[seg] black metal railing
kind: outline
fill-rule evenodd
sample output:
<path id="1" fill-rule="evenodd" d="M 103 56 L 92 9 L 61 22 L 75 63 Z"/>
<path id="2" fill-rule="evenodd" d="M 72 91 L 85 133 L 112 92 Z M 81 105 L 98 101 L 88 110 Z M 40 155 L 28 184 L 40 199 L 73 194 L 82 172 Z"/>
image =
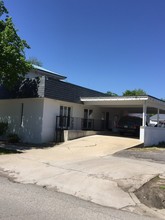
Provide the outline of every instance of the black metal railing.
<path id="1" fill-rule="evenodd" d="M 69 130 L 94 130 L 94 119 L 84 119 L 76 117 L 72 118 L 74 117 L 60 116 L 56 116 L 56 129 Z"/>
<path id="2" fill-rule="evenodd" d="M 67 129 L 65 130 L 72 129 L 73 119 L 72 117 L 64 116 L 57 116 L 56 119 L 56 129 L 60 129 L 64 130 Z"/>
<path id="3" fill-rule="evenodd" d="M 110 130 L 112 127 L 112 123 L 110 120 L 108 123 L 109 126 L 107 128 L 107 122 L 105 120 L 93 119 L 87 119 L 76 117 L 61 116 L 57 116 L 56 119 L 56 130 L 90 130 Z"/>
<path id="4" fill-rule="evenodd" d="M 56 116 L 56 117 L 56 133 L 55 138 L 56 136 L 56 142 L 63 142 L 64 140 L 64 130 L 92 130 L 101 131 L 110 130 L 111 126 L 111 121 L 109 121 L 109 125 L 110 125 L 107 129 L 106 124 L 108 123 L 104 120 L 94 119 L 84 119 L 77 117 L 58 116 Z"/>
<path id="5" fill-rule="evenodd" d="M 82 119 L 82 123 L 81 126 L 82 130 L 94 130 L 94 119 Z"/>

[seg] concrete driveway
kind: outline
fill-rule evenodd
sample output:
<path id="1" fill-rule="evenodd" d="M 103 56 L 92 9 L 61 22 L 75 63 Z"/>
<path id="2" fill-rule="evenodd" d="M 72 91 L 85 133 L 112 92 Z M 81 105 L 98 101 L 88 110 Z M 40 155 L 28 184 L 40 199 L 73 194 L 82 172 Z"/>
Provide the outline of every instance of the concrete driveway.
<path id="1" fill-rule="evenodd" d="M 132 211 L 142 215 L 146 214 L 152 216 L 157 215 L 157 213 L 141 204 L 140 203 L 133 193 L 137 189 L 152 178 L 165 172 L 165 165 L 157 163 L 153 163 L 148 161 L 141 161 L 137 159 L 114 157 L 113 154 L 118 151 L 140 144 L 138 139 L 110 136 L 104 136 L 96 135 L 67 142 L 51 148 L 45 149 L 37 149 L 28 150 L 21 154 L 0 156 L 0 168 L 5 171 L 18 182 L 36 184 L 44 187 L 53 188 L 58 191 L 73 195 L 102 205 L 112 207 L 123 210 Z"/>

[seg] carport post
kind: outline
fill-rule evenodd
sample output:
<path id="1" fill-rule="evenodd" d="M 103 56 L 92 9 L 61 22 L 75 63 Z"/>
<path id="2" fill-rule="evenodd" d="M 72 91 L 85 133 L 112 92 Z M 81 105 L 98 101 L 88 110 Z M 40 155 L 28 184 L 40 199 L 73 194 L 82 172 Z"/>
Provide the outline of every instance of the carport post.
<path id="1" fill-rule="evenodd" d="M 157 109 L 157 125 L 159 122 L 159 109 Z"/>
<path id="2" fill-rule="evenodd" d="M 146 111 L 147 107 L 146 106 L 146 102 L 144 102 L 143 105 L 143 124 L 142 125 L 143 127 L 146 126 Z"/>

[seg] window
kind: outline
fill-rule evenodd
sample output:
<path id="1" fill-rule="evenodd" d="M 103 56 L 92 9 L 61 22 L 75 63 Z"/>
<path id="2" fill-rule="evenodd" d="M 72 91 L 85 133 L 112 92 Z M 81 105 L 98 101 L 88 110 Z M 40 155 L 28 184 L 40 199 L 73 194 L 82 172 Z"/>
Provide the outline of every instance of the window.
<path id="1" fill-rule="evenodd" d="M 93 110 L 89 110 L 89 118 L 92 118 Z"/>
<path id="2" fill-rule="evenodd" d="M 89 109 L 91 110 L 87 109 L 84 109 L 84 119 L 88 119 L 92 118 L 93 110 Z"/>
<path id="3" fill-rule="evenodd" d="M 63 106 L 60 106 L 60 116 L 63 116 Z"/>
<path id="4" fill-rule="evenodd" d="M 71 107 L 64 106 L 60 106 L 60 116 L 64 116 L 69 117 L 71 116 Z"/>
<path id="5" fill-rule="evenodd" d="M 88 109 L 84 109 L 84 119 L 88 119 Z"/>
<path id="6" fill-rule="evenodd" d="M 84 109 L 84 117 L 82 125 L 83 130 L 84 129 L 89 129 L 89 130 L 93 129 L 93 124 L 94 120 L 92 119 L 93 111 L 94 110 L 88 109 Z"/>
<path id="7" fill-rule="evenodd" d="M 71 111 L 71 107 L 64 106 L 60 106 L 60 117 L 59 126 L 62 128 L 66 128 L 66 129 L 70 127 L 70 123 Z"/>

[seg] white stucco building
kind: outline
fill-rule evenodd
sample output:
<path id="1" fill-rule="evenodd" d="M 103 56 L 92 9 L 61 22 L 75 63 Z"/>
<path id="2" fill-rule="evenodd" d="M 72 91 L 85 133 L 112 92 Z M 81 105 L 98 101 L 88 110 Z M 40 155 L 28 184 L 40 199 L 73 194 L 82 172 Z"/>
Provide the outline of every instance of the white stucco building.
<path id="1" fill-rule="evenodd" d="M 130 113 L 141 113 L 143 116 L 143 123 L 141 128 L 139 141 L 143 142 L 147 145 L 155 144 L 161 141 L 165 140 L 165 128 L 157 128 L 146 126 L 146 114 L 154 114 L 165 113 L 165 102 L 150 96 L 124 97 L 108 97 L 106 94 L 79 86 L 65 82 L 65 77 L 42 68 L 35 66 L 35 69 L 28 73 L 26 82 L 19 87 L 19 91 L 10 92 L 0 86 L 0 121 L 5 121 L 9 123 L 10 132 L 17 133 L 23 142 L 38 143 L 42 143 L 59 140 L 61 138 L 69 139 L 91 134 L 101 130 L 108 130 L 113 132 L 117 132 L 117 123 L 119 118 Z"/>

